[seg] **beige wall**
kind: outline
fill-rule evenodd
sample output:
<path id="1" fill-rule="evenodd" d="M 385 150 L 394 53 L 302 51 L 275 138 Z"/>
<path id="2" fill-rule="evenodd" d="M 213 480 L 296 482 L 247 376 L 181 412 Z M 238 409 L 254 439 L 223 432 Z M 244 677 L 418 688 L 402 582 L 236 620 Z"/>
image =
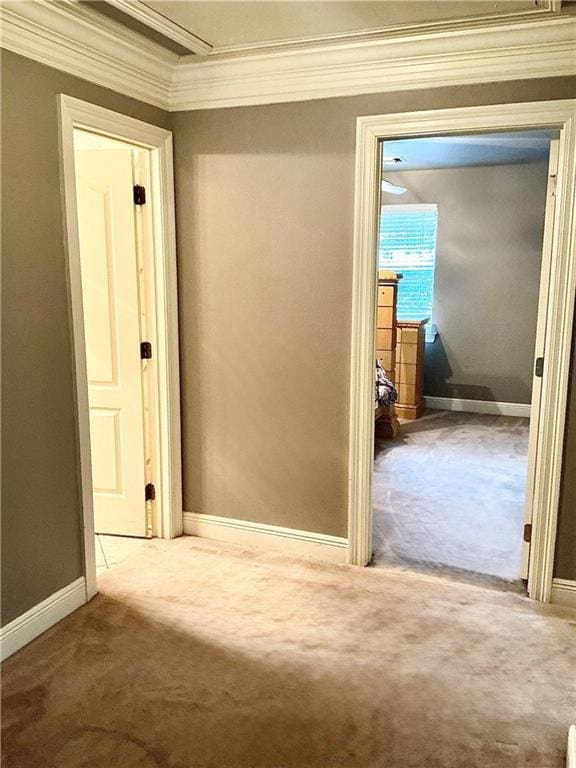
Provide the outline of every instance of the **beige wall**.
<path id="1" fill-rule="evenodd" d="M 409 192 L 401 197 L 385 196 L 384 203 L 438 203 L 438 224 L 433 316 L 438 332 L 435 343 L 426 343 L 425 392 L 428 396 L 522 403 L 530 403 L 531 395 L 548 163 L 410 171 L 386 175 L 389 179 L 407 187 Z"/>
<path id="2" fill-rule="evenodd" d="M 347 459 L 355 127 L 357 115 L 493 103 L 572 97 L 574 88 L 568 78 L 327 100 L 290 104 L 174 114 L 179 262 L 182 372 L 184 502 L 186 510 L 276 524 L 337 535 L 347 535 Z"/>
<path id="3" fill-rule="evenodd" d="M 168 114 L 4 51 L 2 58 L 2 458 L 2 621 L 3 625 L 83 574 L 80 511 L 71 340 L 59 181 L 57 121 L 57 93 L 65 93 L 167 128 L 169 122 Z"/>

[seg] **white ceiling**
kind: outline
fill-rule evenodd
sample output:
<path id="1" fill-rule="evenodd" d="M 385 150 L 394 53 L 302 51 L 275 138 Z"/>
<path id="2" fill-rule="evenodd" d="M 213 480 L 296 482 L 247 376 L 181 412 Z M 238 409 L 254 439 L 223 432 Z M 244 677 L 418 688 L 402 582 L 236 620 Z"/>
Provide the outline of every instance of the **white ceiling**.
<path id="1" fill-rule="evenodd" d="M 383 149 L 383 170 L 399 172 L 408 170 L 525 163 L 545 161 L 548 156 L 550 139 L 554 137 L 554 131 L 528 131 L 524 132 L 502 133 L 439 137 L 429 137 L 403 140 L 385 141 Z M 396 163 L 388 158 L 401 158 L 402 163 Z"/>
<path id="2" fill-rule="evenodd" d="M 266 1 L 226 0 L 199 1 L 193 0 L 145 0 L 144 4 L 216 48 L 234 47 L 297 39 L 302 40 L 359 32 L 364 30 L 416 25 L 449 20 L 514 12 L 533 11 L 539 3 L 543 5 L 546 0 L 454 0 L 323 0 L 270 0 Z"/>

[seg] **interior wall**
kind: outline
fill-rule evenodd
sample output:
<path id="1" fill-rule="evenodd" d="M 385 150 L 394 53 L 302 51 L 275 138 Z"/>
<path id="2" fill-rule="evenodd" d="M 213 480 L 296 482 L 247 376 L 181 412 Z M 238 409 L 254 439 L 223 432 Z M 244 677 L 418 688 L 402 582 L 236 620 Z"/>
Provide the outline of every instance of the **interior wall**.
<path id="1" fill-rule="evenodd" d="M 362 115 L 507 102 L 569 98 L 574 94 L 570 78 L 459 87 L 275 105 L 175 113 L 173 119 L 175 135 L 181 343 L 184 509 L 343 536 L 347 535 L 348 415 L 355 138 L 356 118 Z"/>
<path id="2" fill-rule="evenodd" d="M 7 623 L 82 574 L 79 477 L 69 307 L 59 180 L 56 94 L 65 93 L 140 119 L 175 130 L 180 289 L 185 509 L 346 536 L 346 502 L 355 122 L 358 115 L 469 105 L 573 97 L 573 81 L 566 78 L 466 87 L 171 115 L 8 52 L 2 52 L 2 332 L 2 624 Z"/>
<path id="3" fill-rule="evenodd" d="M 400 197 L 383 195 L 384 204 L 438 203 L 437 249 L 432 320 L 438 331 L 435 341 L 425 344 L 424 393 L 428 396 L 530 404 L 531 398 L 548 166 L 547 162 L 525 164 L 419 170 L 385 174 L 388 179 L 408 188 L 408 192 Z"/>
<path id="4" fill-rule="evenodd" d="M 169 114 L 9 52 L 2 52 L 2 381 L 2 626 L 83 574 L 80 493 L 70 320 L 61 200 L 59 190 L 58 93 L 67 94 L 163 127 L 169 127 Z"/>

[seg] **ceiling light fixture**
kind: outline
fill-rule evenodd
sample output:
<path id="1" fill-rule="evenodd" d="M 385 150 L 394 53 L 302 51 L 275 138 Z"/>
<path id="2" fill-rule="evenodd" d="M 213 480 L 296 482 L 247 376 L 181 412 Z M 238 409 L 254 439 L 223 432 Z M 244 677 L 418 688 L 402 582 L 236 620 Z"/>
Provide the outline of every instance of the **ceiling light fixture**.
<path id="1" fill-rule="evenodd" d="M 385 179 L 382 179 L 382 184 L 381 188 L 383 192 L 396 195 L 401 195 L 407 192 L 407 188 L 393 183 Z M 383 156 L 383 165 L 398 165 L 406 162 L 403 158 L 396 156 Z"/>
<path id="2" fill-rule="evenodd" d="M 407 188 L 393 183 L 382 178 L 382 184 L 381 186 L 382 192 L 389 193 L 387 194 L 401 195 L 407 192 Z"/>

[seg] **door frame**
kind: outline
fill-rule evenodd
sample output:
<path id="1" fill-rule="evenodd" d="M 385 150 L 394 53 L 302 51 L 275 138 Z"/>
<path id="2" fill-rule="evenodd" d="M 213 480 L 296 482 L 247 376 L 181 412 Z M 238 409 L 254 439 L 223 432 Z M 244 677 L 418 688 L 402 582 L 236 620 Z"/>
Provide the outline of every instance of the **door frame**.
<path id="1" fill-rule="evenodd" d="M 545 359 L 539 410 L 537 445 L 532 478 L 527 481 L 534 486 L 532 532 L 528 586 L 528 596 L 539 601 L 549 602 L 551 592 L 561 476 L 576 282 L 575 230 L 576 222 L 576 100 L 557 100 L 542 102 L 505 104 L 358 117 L 357 121 L 350 397 L 349 448 L 349 563 L 367 565 L 372 558 L 372 480 L 374 445 L 373 404 L 377 279 L 376 263 L 380 168 L 380 142 L 388 138 L 403 138 L 512 130 L 554 128 L 560 131 L 557 186 L 549 285 L 545 313 L 546 329 L 543 352 L 535 354 Z"/>
<path id="2" fill-rule="evenodd" d="M 97 593 L 94 518 L 86 358 L 74 156 L 74 129 L 82 129 L 129 143 L 150 152 L 151 188 L 147 197 L 151 205 L 154 234 L 153 256 L 154 266 L 154 295 L 157 375 L 156 420 L 158 425 L 157 450 L 156 504 L 158 513 L 155 522 L 157 535 L 162 538 L 173 538 L 182 535 L 183 514 L 182 504 L 180 400 L 175 219 L 172 135 L 170 131 L 60 93 L 58 97 L 61 190 L 72 328 L 78 449 L 80 460 L 81 515 L 83 531 L 87 601 Z"/>

